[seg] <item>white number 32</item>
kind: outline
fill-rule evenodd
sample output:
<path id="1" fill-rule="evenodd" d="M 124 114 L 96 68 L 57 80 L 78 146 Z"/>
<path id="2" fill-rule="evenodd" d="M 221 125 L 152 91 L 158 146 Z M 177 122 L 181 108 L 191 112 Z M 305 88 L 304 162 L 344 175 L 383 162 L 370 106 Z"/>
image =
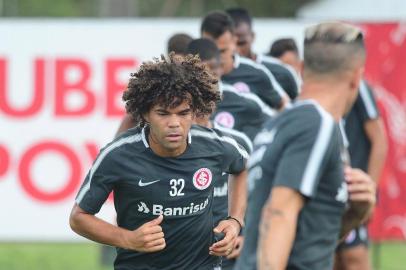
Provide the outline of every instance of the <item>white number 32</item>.
<path id="1" fill-rule="evenodd" d="M 184 192 L 183 191 L 185 184 L 185 180 L 183 179 L 171 179 L 170 182 L 171 189 L 169 192 L 170 196 L 174 197 L 175 196 L 184 196 Z"/>

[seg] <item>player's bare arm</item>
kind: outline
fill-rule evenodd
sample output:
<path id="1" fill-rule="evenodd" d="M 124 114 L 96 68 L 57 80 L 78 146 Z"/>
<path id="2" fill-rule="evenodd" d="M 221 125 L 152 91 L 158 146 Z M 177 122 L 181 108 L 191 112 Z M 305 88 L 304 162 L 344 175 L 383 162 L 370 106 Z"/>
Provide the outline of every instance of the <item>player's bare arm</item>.
<path id="1" fill-rule="evenodd" d="M 371 144 L 371 149 L 368 162 L 368 173 L 375 182 L 378 183 L 381 172 L 384 165 L 388 147 L 385 132 L 384 124 L 381 118 L 374 119 L 367 121 L 364 125 L 364 129 L 369 140 Z"/>
<path id="2" fill-rule="evenodd" d="M 155 252 L 164 249 L 166 245 L 163 231 L 160 225 L 163 219 L 162 215 L 153 220 L 145 223 L 135 230 L 131 231 L 111 224 L 93 215 L 86 212 L 76 204 L 75 204 L 71 212 L 70 219 L 70 225 L 73 231 L 89 239 L 103 244 L 133 250 L 140 252 Z"/>
<path id="3" fill-rule="evenodd" d="M 342 226 L 340 234 L 340 238 L 344 237 L 352 229 L 358 226 L 367 220 L 371 214 L 375 204 L 376 200 L 376 185 L 369 175 L 361 170 L 347 167 L 345 170 L 345 180 L 347 184 L 348 188 L 350 207 L 345 213 L 342 220 Z"/>
<path id="4" fill-rule="evenodd" d="M 231 175 L 230 177 L 229 184 L 229 206 L 230 208 L 229 215 L 236 218 L 241 222 L 243 222 L 247 203 L 247 180 L 248 174 L 246 170 L 235 176 Z M 243 243 L 243 236 L 239 235 L 235 240 L 233 248 L 231 252 L 227 257 L 228 259 L 237 258 L 241 251 Z"/>
<path id="5" fill-rule="evenodd" d="M 295 236 L 298 215 L 304 204 L 304 197 L 293 189 L 281 186 L 277 186 L 272 189 L 271 195 L 264 207 L 262 211 L 262 216 L 260 224 L 260 230 L 258 250 L 258 269 L 263 270 L 273 269 L 277 270 L 281 270 L 286 268 L 289 256 Z"/>
<path id="6" fill-rule="evenodd" d="M 230 176 L 229 187 L 229 208 L 230 206 L 229 215 L 231 218 L 221 221 L 218 226 L 214 228 L 214 232 L 218 233 L 223 232 L 225 235 L 224 239 L 214 244 L 210 247 L 210 251 L 212 255 L 223 256 L 229 256 L 234 250 L 237 244 L 240 243 L 241 245 L 241 239 L 238 239 L 240 231 L 242 227 L 245 213 L 247 197 L 247 172 L 248 171 L 244 170 L 238 174 Z M 239 252 L 238 254 L 233 253 L 234 256 L 238 256 Z"/>

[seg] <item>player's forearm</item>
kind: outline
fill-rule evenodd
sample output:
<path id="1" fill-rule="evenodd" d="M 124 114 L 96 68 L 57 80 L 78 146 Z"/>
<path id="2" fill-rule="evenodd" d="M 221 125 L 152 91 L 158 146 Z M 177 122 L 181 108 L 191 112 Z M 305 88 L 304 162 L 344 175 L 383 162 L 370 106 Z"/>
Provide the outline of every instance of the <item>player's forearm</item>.
<path id="1" fill-rule="evenodd" d="M 371 144 L 371 146 L 368 163 L 368 173 L 375 183 L 378 183 L 381 173 L 383 167 L 385 162 L 388 147 L 385 129 L 381 118 L 369 121 L 365 124 L 365 130 L 368 138 Z"/>
<path id="2" fill-rule="evenodd" d="M 375 138 L 375 140 L 371 145 L 371 149 L 368 164 L 368 173 L 374 181 L 376 183 L 378 183 L 385 161 L 387 153 L 387 141 L 384 135 L 382 135 L 378 137 L 380 138 Z"/>
<path id="3" fill-rule="evenodd" d="M 228 189 L 229 197 L 229 215 L 233 217 L 238 219 L 242 224 L 244 220 L 245 213 L 247 202 L 247 170 L 245 170 L 240 173 L 236 175 L 232 175 L 229 184 L 229 191 Z"/>
<path id="4" fill-rule="evenodd" d="M 70 225 L 73 231 L 82 236 L 86 238 L 94 241 L 99 243 L 117 247 L 126 248 L 125 235 L 127 232 L 127 230 L 120 228 L 102 220 L 93 215 L 81 211 L 78 207 L 74 207 L 70 216 Z"/>
<path id="5" fill-rule="evenodd" d="M 258 266 L 260 270 L 281 270 L 286 268 L 290 252 L 294 239 L 296 227 L 296 219 L 292 219 L 289 214 L 277 209 L 272 209 L 271 205 L 266 205 L 263 211 L 262 218 L 260 225 L 260 231 L 258 251 Z"/>

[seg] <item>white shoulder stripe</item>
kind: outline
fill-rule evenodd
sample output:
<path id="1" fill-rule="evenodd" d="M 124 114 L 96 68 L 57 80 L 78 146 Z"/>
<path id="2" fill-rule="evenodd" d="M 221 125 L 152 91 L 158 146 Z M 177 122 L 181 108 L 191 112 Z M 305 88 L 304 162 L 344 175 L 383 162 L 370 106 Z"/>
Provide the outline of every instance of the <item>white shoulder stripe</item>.
<path id="1" fill-rule="evenodd" d="M 332 136 L 334 128 L 334 121 L 332 117 L 319 106 L 320 105 L 315 104 L 317 109 L 320 114 L 321 118 L 321 123 L 316 140 L 311 151 L 304 173 L 300 189 L 303 194 L 310 197 L 313 193 L 314 187 L 316 180 L 317 174 L 323 161 L 324 157 Z"/>
<path id="2" fill-rule="evenodd" d="M 236 90 L 233 86 L 227 84 L 223 84 L 222 87 L 222 91 L 225 92 L 231 92 L 237 95 L 251 100 L 257 103 L 257 104 L 261 109 L 262 112 L 267 115 L 271 117 L 275 116 L 277 113 L 277 111 L 276 111 L 271 108 L 260 99 L 256 94 L 252 93 L 241 93 Z"/>
<path id="3" fill-rule="evenodd" d="M 247 151 L 238 145 L 238 143 L 232 138 L 225 136 L 220 136 L 214 132 L 210 132 L 198 130 L 194 130 L 194 128 L 191 132 L 192 136 L 196 136 L 203 137 L 211 139 L 216 139 L 220 141 L 228 143 L 235 147 L 238 152 L 246 159 L 249 157 Z"/>
<path id="4" fill-rule="evenodd" d="M 339 127 L 340 133 L 342 137 L 343 143 L 345 148 L 348 148 L 349 146 L 349 141 L 345 131 L 345 126 L 344 128 L 345 124 L 344 119 L 341 119 L 339 123 Z"/>
<path id="5" fill-rule="evenodd" d="M 285 68 L 290 72 L 294 79 L 297 87 L 299 92 L 300 88 L 300 84 L 301 86 L 300 80 L 301 82 L 299 75 L 293 67 L 289 65 L 284 63 L 280 60 L 274 57 L 267 56 L 262 54 L 263 55 L 258 55 L 259 63 L 265 62 L 266 63 L 270 63 L 277 64 L 284 67 Z"/>
<path id="6" fill-rule="evenodd" d="M 251 66 L 257 69 L 259 69 L 263 71 L 268 77 L 272 84 L 274 89 L 281 97 L 284 97 L 289 100 L 291 99 L 289 97 L 279 83 L 277 81 L 271 72 L 264 66 L 260 64 L 258 64 L 253 61 L 249 59 L 246 59 L 241 57 L 240 60 L 240 62 Z"/>
<path id="7" fill-rule="evenodd" d="M 226 133 L 229 133 L 243 140 L 247 145 L 249 149 L 248 149 L 250 153 L 253 151 L 253 144 L 251 140 L 243 133 L 233 129 L 224 127 L 215 122 L 214 123 L 214 127 L 217 129 Z"/>
<path id="8" fill-rule="evenodd" d="M 122 138 L 113 143 L 102 151 L 94 163 L 90 171 L 89 178 L 88 182 L 83 186 L 78 195 L 76 201 L 79 204 L 82 200 L 85 195 L 90 189 L 91 181 L 94 174 L 105 157 L 113 150 L 125 144 L 142 141 L 142 137 L 140 133 L 137 134 Z"/>
<path id="9" fill-rule="evenodd" d="M 275 116 L 277 113 L 277 111 L 271 108 L 266 104 L 256 95 L 252 93 L 240 93 L 242 97 L 249 99 L 257 103 L 263 113 L 271 117 Z"/>
<path id="10" fill-rule="evenodd" d="M 368 92 L 367 86 L 364 80 L 362 80 L 360 84 L 360 87 L 359 92 L 362 100 L 365 106 L 369 118 L 374 119 L 378 117 L 378 112 L 376 107 L 369 93 Z"/>

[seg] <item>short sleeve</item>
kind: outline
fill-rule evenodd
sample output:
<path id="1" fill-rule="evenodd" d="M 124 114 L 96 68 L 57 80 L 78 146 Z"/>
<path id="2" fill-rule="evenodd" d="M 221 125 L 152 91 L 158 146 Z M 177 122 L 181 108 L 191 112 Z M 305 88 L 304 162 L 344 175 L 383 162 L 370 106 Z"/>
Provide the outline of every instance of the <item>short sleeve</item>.
<path id="1" fill-rule="evenodd" d="M 76 197 L 76 203 L 85 211 L 91 214 L 95 214 L 100 211 L 103 204 L 107 199 L 111 191 L 112 191 L 117 178 L 117 174 L 115 172 L 116 167 L 113 163 L 111 155 L 108 148 L 101 151 L 93 164 L 86 177 Z"/>
<path id="2" fill-rule="evenodd" d="M 361 118 L 362 122 L 365 122 L 369 120 L 377 119 L 379 116 L 379 112 L 377 106 L 376 101 L 371 88 L 365 81 L 361 81 L 359 90 L 359 94 L 356 101 L 354 105 L 358 113 Z"/>
<path id="3" fill-rule="evenodd" d="M 221 135 L 220 138 L 221 143 L 223 147 L 223 171 L 231 174 L 235 174 L 239 173 L 244 170 L 246 166 L 246 162 L 248 158 L 248 152 L 239 144 L 237 142 L 234 138 L 225 135 Z"/>
<path id="4" fill-rule="evenodd" d="M 285 186 L 296 190 L 304 196 L 309 198 L 313 197 L 321 176 L 326 165 L 328 150 L 332 142 L 334 129 L 336 128 L 332 118 L 327 116 L 322 116 L 316 121 L 310 121 L 306 124 L 296 125 L 292 123 L 295 128 L 294 135 L 288 143 L 283 151 L 276 169 L 274 186 Z"/>
<path id="5" fill-rule="evenodd" d="M 261 68 L 257 71 L 261 73 L 261 74 L 263 78 L 263 81 L 261 86 L 257 93 L 258 96 L 268 105 L 272 108 L 278 108 L 281 106 L 282 102 L 282 96 L 284 95 L 283 90 L 284 89 L 280 90 L 281 88 L 279 84 L 273 76 L 265 67 L 261 65 Z"/>

